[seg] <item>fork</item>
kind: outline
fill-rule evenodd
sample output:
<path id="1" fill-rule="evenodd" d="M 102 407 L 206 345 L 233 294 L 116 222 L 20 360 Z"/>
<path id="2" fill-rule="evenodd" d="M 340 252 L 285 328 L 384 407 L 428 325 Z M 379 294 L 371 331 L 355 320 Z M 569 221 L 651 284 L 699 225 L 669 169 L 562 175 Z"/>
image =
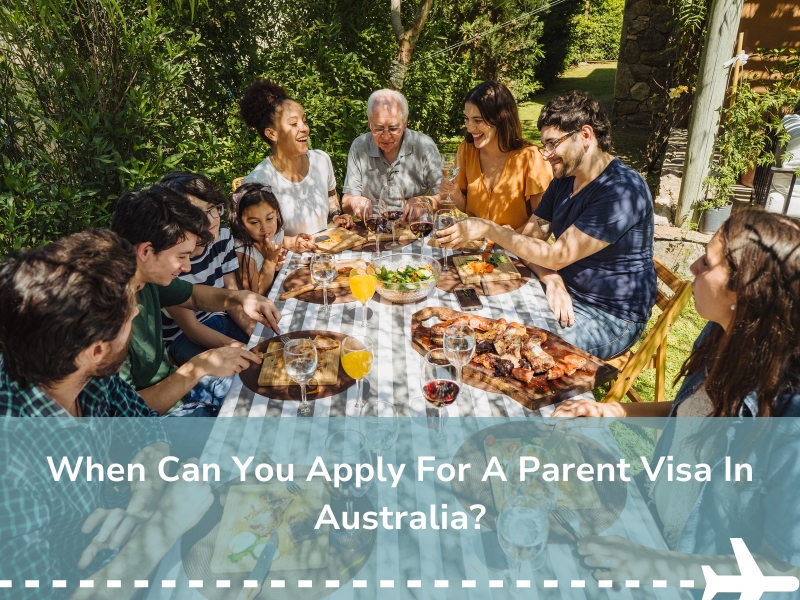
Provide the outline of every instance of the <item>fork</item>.
<path id="1" fill-rule="evenodd" d="M 296 495 L 302 495 L 303 491 L 295 482 L 291 481 L 285 482 L 285 487 L 291 494 Z M 259 459 L 263 462 L 268 463 L 274 467 L 275 463 L 271 458 L 266 452 L 261 452 L 259 455 Z"/>
<path id="2" fill-rule="evenodd" d="M 577 516 L 569 507 L 563 506 L 559 506 L 551 513 L 558 524 L 562 526 L 574 539 L 576 542 L 583 538 L 580 522 Z"/>
<path id="3" fill-rule="evenodd" d="M 279 337 L 280 341 L 284 343 L 284 345 L 288 343 L 290 340 L 291 339 L 287 337 L 289 336 L 284 335 Z"/>

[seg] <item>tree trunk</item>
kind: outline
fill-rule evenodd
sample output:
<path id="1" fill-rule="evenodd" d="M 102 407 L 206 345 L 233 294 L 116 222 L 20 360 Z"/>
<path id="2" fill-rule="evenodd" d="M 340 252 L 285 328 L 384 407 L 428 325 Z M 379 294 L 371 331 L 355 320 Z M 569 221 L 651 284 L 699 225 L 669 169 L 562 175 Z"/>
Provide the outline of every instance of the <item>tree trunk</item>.
<path id="1" fill-rule="evenodd" d="M 416 43 L 423 27 L 427 20 L 434 0 L 419 0 L 414 19 L 410 28 L 406 31 L 402 23 L 401 10 L 401 0 L 391 0 L 391 20 L 394 33 L 398 43 L 398 52 L 390 67 L 389 80 L 389 88 L 401 91 L 412 58 Z"/>

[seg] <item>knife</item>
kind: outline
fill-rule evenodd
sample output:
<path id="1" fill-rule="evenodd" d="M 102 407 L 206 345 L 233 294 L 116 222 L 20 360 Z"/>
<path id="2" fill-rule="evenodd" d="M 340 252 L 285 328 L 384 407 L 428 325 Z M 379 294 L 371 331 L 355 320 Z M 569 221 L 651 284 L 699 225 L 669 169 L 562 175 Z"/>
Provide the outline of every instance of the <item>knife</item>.
<path id="1" fill-rule="evenodd" d="M 260 592 L 266 578 L 269 573 L 274 557 L 278 547 L 278 534 L 276 529 L 273 528 L 269 541 L 261 553 L 257 561 L 255 566 L 245 581 L 256 581 L 256 587 L 245 588 L 239 595 L 238 600 L 253 600 Z"/>
<path id="2" fill-rule="evenodd" d="M 483 275 L 480 275 L 480 282 L 483 292 L 486 297 L 490 296 L 490 294 L 487 283 Z"/>

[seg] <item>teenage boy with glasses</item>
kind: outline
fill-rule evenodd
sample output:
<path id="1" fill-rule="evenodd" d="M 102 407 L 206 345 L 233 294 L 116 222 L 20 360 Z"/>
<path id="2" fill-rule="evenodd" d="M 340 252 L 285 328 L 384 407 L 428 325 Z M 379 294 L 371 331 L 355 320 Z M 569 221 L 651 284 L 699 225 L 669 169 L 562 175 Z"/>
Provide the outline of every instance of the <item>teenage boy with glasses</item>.
<path id="1" fill-rule="evenodd" d="M 202 175 L 185 172 L 173 172 L 163 177 L 159 184 L 181 194 L 192 204 L 204 212 L 209 222 L 209 232 L 215 239 L 206 245 L 198 244 L 190 257 L 191 271 L 179 275 L 179 279 L 192 283 L 233 290 L 239 289 L 236 278 L 238 265 L 233 238 L 229 229 L 221 224 L 226 199 L 222 191 L 212 182 Z M 170 354 L 177 364 L 181 365 L 208 349 L 229 346 L 245 349 L 256 323 L 246 315 L 240 306 L 224 311 L 194 311 L 177 306 L 163 308 L 162 320 L 164 341 Z"/>
<path id="2" fill-rule="evenodd" d="M 481 219 L 467 219 L 442 232 L 438 242 L 451 248 L 458 248 L 472 240 L 487 237 L 525 260 L 546 288 L 546 294 L 560 327 L 553 332 L 571 343 L 601 358 L 610 358 L 627 350 L 641 336 L 656 299 L 656 276 L 653 260 L 654 219 L 652 199 L 644 179 L 611 154 L 610 124 L 606 113 L 594 98 L 577 91 L 550 101 L 543 109 L 538 122 L 544 149 L 544 158 L 550 162 L 554 177 L 522 234 Z M 538 220 L 549 222 L 556 241 L 550 244 Z"/>

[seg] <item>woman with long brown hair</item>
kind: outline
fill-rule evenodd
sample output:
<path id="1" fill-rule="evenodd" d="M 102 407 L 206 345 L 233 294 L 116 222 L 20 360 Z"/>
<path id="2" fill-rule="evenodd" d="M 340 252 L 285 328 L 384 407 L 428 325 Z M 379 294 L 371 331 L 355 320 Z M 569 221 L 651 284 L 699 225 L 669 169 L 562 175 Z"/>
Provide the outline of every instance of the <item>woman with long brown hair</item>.
<path id="1" fill-rule="evenodd" d="M 458 150 L 459 173 L 454 181 L 442 180 L 440 196 L 450 195 L 460 209 L 472 217 L 484 218 L 499 224 L 521 229 L 529 219 L 553 177 L 550 165 L 545 161 L 539 148 L 524 140 L 516 102 L 506 85 L 492 81 L 486 81 L 473 88 L 467 95 L 465 101 L 465 119 L 466 135 Z"/>
<path id="2" fill-rule="evenodd" d="M 552 416 L 643 417 L 731 417 L 727 419 L 667 419 L 650 465 L 652 469 L 660 460 L 713 465 L 708 480 L 671 483 L 657 477 L 645 492 L 669 548 L 680 552 L 653 551 L 618 537 L 596 537 L 582 541 L 578 547 L 588 566 L 598 567 L 597 577 L 617 580 L 638 577 L 667 578 L 663 570 L 668 567 L 671 575 L 703 582 L 700 564 L 714 565 L 717 573 L 736 567 L 731 554 L 731 538 L 743 538 L 751 550 L 772 559 L 756 558 L 765 575 L 783 573 L 800 565 L 800 504 L 796 502 L 800 473 L 800 424 L 797 419 L 757 420 L 752 417 L 800 417 L 800 220 L 756 209 L 736 211 L 709 242 L 705 254 L 690 267 L 695 277 L 692 286 L 697 313 L 709 320 L 678 376 L 686 376 L 674 401 L 657 403 L 597 403 L 585 400 L 565 401 Z M 733 484 L 721 471 L 725 456 L 751 465 L 751 481 Z"/>

